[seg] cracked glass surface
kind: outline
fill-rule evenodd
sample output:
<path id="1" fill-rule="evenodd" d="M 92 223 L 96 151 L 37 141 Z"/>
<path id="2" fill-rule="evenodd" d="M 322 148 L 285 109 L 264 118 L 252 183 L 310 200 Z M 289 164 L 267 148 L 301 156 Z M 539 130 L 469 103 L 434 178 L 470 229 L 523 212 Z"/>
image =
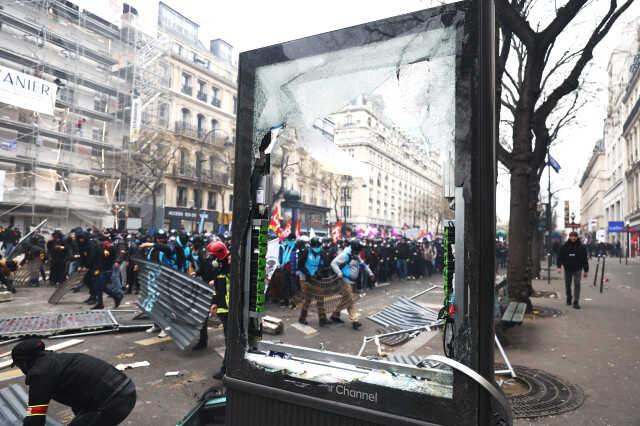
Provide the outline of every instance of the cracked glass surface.
<path id="1" fill-rule="evenodd" d="M 329 52 L 302 57 L 288 44 L 282 44 L 283 56 L 299 58 L 256 68 L 253 113 L 253 144 L 256 151 L 266 133 L 282 123 L 286 124 L 271 155 L 273 189 L 270 207 L 279 209 L 281 227 L 289 226 L 289 233 L 299 229 L 305 246 L 312 237 L 330 237 L 337 221 L 343 224 L 341 240 L 358 238 L 371 248 L 379 248 L 389 239 L 436 248 L 435 243 L 442 236 L 445 220 L 454 218 L 443 192 L 445 168 L 452 168 L 456 122 L 456 54 L 460 42 L 455 25 L 443 27 L 436 15 L 425 22 L 415 22 L 421 31 L 412 30 L 389 39 L 342 49 L 342 39 L 325 37 Z M 436 284 L 442 286 L 442 275 L 426 277 L 426 265 L 422 276 L 402 279 L 394 273 L 378 286 L 359 292 L 358 283 L 353 285 L 356 313 L 343 311 L 342 318 L 346 323 L 322 328 L 317 327 L 317 300 L 313 300 L 308 315 L 308 325 L 299 324 L 296 317 L 305 296 L 295 298 L 296 310 L 268 310 L 267 314 L 286 318 L 285 335 L 277 337 L 285 344 L 324 347 L 328 350 L 356 355 L 364 337 L 389 332 L 388 328 L 372 322 L 368 317 L 403 297 L 410 297 Z M 418 393 L 451 398 L 453 385 L 451 370 L 443 368 L 429 380 L 388 372 L 384 368 L 342 368 L 338 365 L 323 366 L 263 355 L 247 354 L 247 359 L 257 368 L 291 377 L 325 383 L 361 382 Z M 434 332 L 423 331 L 413 334 L 406 343 L 395 346 L 368 342 L 362 356 L 385 359 L 387 355 L 428 355 L 430 350 L 423 347 Z M 418 304 L 437 313 L 442 305 L 442 287 L 415 300 Z M 325 305 L 328 316 L 338 303 L 339 298 L 328 296 Z M 365 327 L 357 332 L 348 324 L 357 315 Z M 389 262 L 396 269 L 397 252 Z M 380 27 L 371 27 L 372 37 Z M 381 263 L 371 267 L 382 268 Z"/>

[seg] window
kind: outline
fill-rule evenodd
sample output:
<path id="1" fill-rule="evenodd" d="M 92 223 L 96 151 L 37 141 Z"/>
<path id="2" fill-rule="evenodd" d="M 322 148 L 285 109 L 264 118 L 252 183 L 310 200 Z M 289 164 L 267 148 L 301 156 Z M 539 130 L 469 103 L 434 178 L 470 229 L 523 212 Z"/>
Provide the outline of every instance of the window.
<path id="1" fill-rule="evenodd" d="M 197 189 L 194 189 L 193 192 L 194 207 L 198 209 L 201 209 L 202 207 L 202 203 L 201 190 Z"/>
<path id="2" fill-rule="evenodd" d="M 191 115 L 190 110 L 186 108 L 182 108 L 181 113 L 182 125 L 183 127 L 191 121 Z"/>
<path id="3" fill-rule="evenodd" d="M 182 175 L 186 174 L 187 165 L 188 157 L 188 153 L 186 150 L 182 149 L 180 150 L 179 167 L 179 173 Z"/>
<path id="4" fill-rule="evenodd" d="M 349 206 L 343 206 L 342 209 L 343 216 L 345 219 L 351 217 L 351 207 Z"/>
<path id="5" fill-rule="evenodd" d="M 55 185 L 55 191 L 58 192 L 66 192 L 66 193 L 70 192 L 69 185 L 69 175 L 68 171 L 61 171 L 57 173 L 57 179 Z"/>
<path id="6" fill-rule="evenodd" d="M 100 112 L 106 112 L 107 108 L 107 101 L 105 96 L 98 96 L 94 97 L 94 110 Z"/>
<path id="7" fill-rule="evenodd" d="M 16 166 L 16 179 L 15 179 L 17 187 L 32 187 L 34 184 L 35 176 L 33 172 L 33 169 L 31 165 L 23 165 L 21 166 Z"/>
<path id="8" fill-rule="evenodd" d="M 208 166 L 210 178 L 213 178 L 214 172 L 215 157 L 212 155 L 210 155 L 208 161 Z"/>
<path id="9" fill-rule="evenodd" d="M 209 191 L 208 194 L 208 199 L 207 208 L 210 210 L 216 210 L 217 208 L 217 195 L 215 192 Z"/>
<path id="10" fill-rule="evenodd" d="M 231 211 L 233 208 L 233 196 L 231 193 L 229 196 L 229 210 Z"/>
<path id="11" fill-rule="evenodd" d="M 190 75 L 186 73 L 182 73 L 181 78 L 181 89 L 182 93 L 189 95 L 192 95 L 192 92 L 191 75 Z"/>
<path id="12" fill-rule="evenodd" d="M 203 80 L 198 80 L 198 89 L 197 98 L 203 102 L 207 102 L 207 97 L 206 82 L 202 81 Z"/>
<path id="13" fill-rule="evenodd" d="M 233 96 L 233 109 L 232 111 L 234 115 L 237 114 L 237 100 L 236 96 Z"/>
<path id="14" fill-rule="evenodd" d="M 103 133 L 101 128 L 92 128 L 92 140 L 100 142 L 102 139 Z"/>
<path id="15" fill-rule="evenodd" d="M 169 121 L 169 105 L 165 103 L 161 103 L 159 107 L 159 120 L 161 125 L 166 127 Z"/>
<path id="16" fill-rule="evenodd" d="M 212 90 L 211 104 L 219 108 L 221 105 L 220 94 L 220 90 L 217 88 L 212 86 L 211 90 Z"/>
<path id="17" fill-rule="evenodd" d="M 198 114 L 197 117 L 197 127 L 198 137 L 202 137 L 206 131 L 205 126 L 205 116 L 202 114 Z"/>
<path id="18" fill-rule="evenodd" d="M 177 189 L 177 198 L 176 202 L 177 206 L 184 207 L 186 206 L 187 202 L 187 188 L 182 186 L 178 186 Z"/>
<path id="19" fill-rule="evenodd" d="M 98 196 L 104 196 L 104 183 L 102 179 L 94 177 L 91 177 L 90 180 L 89 191 L 89 195 Z"/>

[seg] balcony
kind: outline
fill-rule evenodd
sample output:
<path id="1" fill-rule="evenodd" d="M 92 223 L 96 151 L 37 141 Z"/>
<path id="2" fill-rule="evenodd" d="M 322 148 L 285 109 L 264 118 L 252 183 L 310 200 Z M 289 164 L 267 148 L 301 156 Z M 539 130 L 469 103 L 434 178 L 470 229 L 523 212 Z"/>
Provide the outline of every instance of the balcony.
<path id="1" fill-rule="evenodd" d="M 172 168 L 170 175 L 172 177 L 193 182 L 202 182 L 203 184 L 218 185 L 229 185 L 229 174 L 222 172 L 212 172 L 209 170 L 202 170 L 200 179 L 195 167 L 191 165 L 185 165 L 181 168 L 179 164 L 175 164 Z"/>
<path id="2" fill-rule="evenodd" d="M 193 87 L 189 86 L 182 86 L 181 88 L 181 92 L 184 94 L 191 96 L 192 96 L 193 92 Z"/>
<path id="3" fill-rule="evenodd" d="M 201 137 L 203 129 L 199 129 L 187 122 L 183 121 L 177 121 L 175 124 L 175 131 L 176 135 L 185 137 L 197 140 Z"/>
<path id="4" fill-rule="evenodd" d="M 198 100 L 205 102 L 207 102 L 207 94 L 203 92 L 198 92 L 196 96 Z"/>

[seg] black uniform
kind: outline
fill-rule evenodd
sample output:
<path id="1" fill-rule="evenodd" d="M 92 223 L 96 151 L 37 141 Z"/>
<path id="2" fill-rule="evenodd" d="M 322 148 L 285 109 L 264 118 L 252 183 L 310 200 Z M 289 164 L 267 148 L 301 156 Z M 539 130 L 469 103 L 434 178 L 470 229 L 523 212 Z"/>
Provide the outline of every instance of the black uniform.
<path id="1" fill-rule="evenodd" d="M 47 242 L 47 251 L 50 267 L 50 273 L 49 280 L 52 285 L 60 284 L 64 282 L 66 273 L 66 263 L 69 257 L 69 251 L 60 237 Z"/>
<path id="2" fill-rule="evenodd" d="M 103 360 L 85 354 L 63 353 L 56 353 L 45 351 L 36 358 L 26 372 L 26 383 L 29 387 L 29 399 L 27 413 L 23 423 L 24 426 L 44 426 L 49 402 L 52 399 L 66 405 L 70 406 L 76 416 L 70 425 L 75 426 L 85 425 L 104 426 L 117 425 L 125 419 L 135 406 L 136 396 L 135 386 L 128 377 Z"/>
<path id="3" fill-rule="evenodd" d="M 557 267 L 564 266 L 565 278 L 566 301 L 569 306 L 572 302 L 575 308 L 579 308 L 581 277 L 582 269 L 586 273 L 589 269 L 588 259 L 586 249 L 581 243 L 578 238 L 574 241 L 569 240 L 562 246 L 557 262 Z M 572 280 L 574 285 L 574 291 L 572 295 Z"/>

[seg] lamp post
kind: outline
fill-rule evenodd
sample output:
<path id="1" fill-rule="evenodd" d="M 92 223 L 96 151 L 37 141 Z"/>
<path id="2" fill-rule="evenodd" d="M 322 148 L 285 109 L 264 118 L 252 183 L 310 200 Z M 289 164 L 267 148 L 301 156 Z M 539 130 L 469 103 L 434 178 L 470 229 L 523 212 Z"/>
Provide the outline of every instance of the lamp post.
<path id="1" fill-rule="evenodd" d="M 202 163 L 208 161 L 202 158 L 197 158 L 196 168 L 197 176 L 197 182 L 198 192 L 199 196 L 196 204 L 196 215 L 195 222 L 196 230 L 199 232 L 200 213 L 202 208 L 203 191 L 202 190 Z M 215 141 L 215 132 L 222 132 L 228 135 L 228 133 L 222 129 L 217 128 L 213 128 L 207 132 L 203 135 L 199 142 L 200 146 L 200 153 L 202 153 L 205 142 L 210 135 L 214 134 L 214 143 Z"/>
<path id="2" fill-rule="evenodd" d="M 628 260 L 630 252 L 630 223 L 628 220 L 625 225 L 626 235 L 626 248 L 625 265 L 628 265 Z"/>

